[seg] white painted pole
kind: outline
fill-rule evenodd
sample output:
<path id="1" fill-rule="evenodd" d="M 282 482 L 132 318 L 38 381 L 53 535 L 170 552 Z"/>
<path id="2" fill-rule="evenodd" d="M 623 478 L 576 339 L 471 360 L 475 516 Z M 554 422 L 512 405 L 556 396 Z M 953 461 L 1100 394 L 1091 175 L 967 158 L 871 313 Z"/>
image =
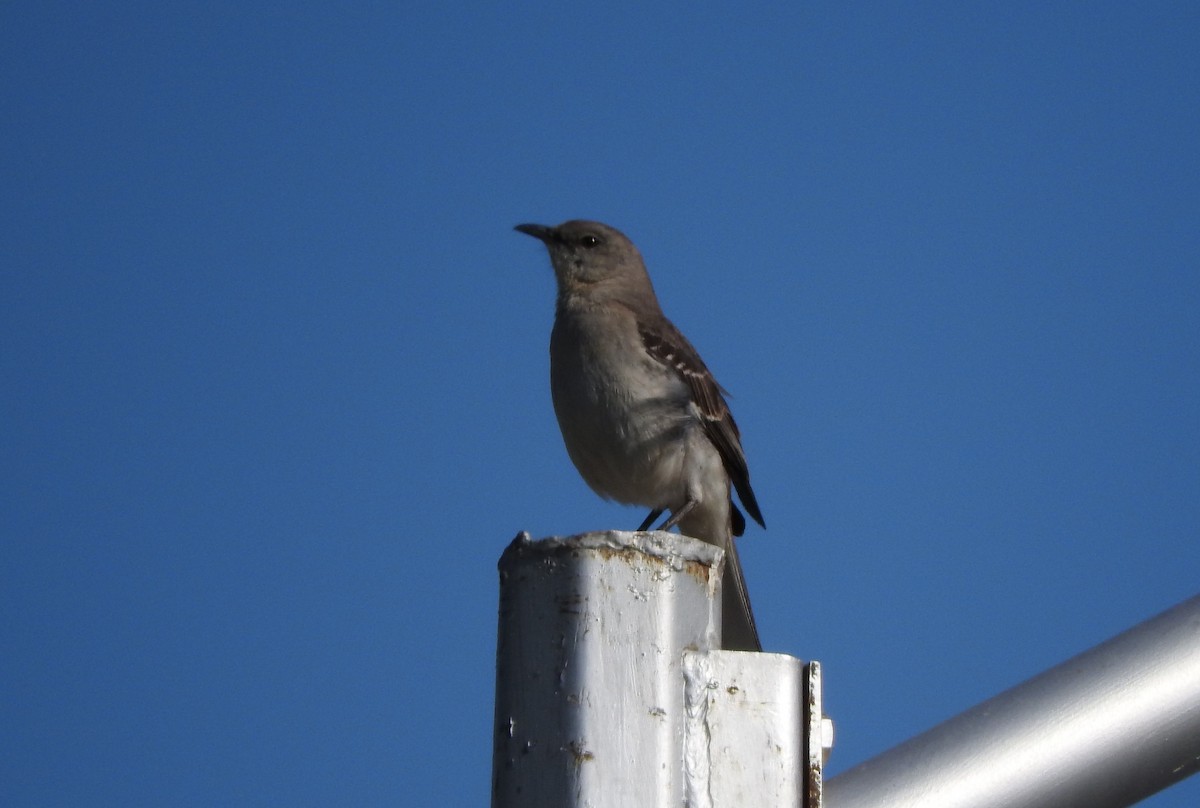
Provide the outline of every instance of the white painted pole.
<path id="1" fill-rule="evenodd" d="M 822 753 L 819 671 L 785 655 L 720 650 L 720 578 L 724 553 L 710 544 L 674 534 L 609 532 L 534 541 L 521 534 L 502 555 L 493 770 L 493 808 L 548 806 L 556 808 L 720 808 L 745 805 L 819 808 Z"/>

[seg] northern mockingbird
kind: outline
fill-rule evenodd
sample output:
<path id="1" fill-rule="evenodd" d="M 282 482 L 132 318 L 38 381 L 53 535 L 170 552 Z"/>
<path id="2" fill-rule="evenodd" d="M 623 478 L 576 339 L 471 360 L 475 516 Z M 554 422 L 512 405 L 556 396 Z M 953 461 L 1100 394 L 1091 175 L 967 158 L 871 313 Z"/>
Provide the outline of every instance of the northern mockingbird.
<path id="1" fill-rule="evenodd" d="M 638 249 L 620 231 L 596 222 L 573 220 L 554 227 L 525 223 L 514 228 L 545 243 L 557 280 L 556 315 L 550 343 L 552 400 L 568 454 L 586 483 L 603 498 L 653 509 L 638 530 L 646 530 L 665 510 L 671 513 L 658 530 L 677 526 L 682 533 L 725 549 L 726 569 L 722 613 L 723 648 L 739 650 L 761 650 L 733 537 L 743 533 L 746 521 L 731 500 L 731 482 L 749 516 L 766 527 L 752 490 L 738 430 L 718 384 L 692 345 L 663 314 Z"/>

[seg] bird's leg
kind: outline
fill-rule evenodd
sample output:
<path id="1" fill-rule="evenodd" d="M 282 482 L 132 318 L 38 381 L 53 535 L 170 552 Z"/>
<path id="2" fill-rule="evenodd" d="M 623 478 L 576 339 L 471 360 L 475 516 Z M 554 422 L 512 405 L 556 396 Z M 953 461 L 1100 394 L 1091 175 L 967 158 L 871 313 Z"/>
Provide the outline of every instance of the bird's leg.
<path id="1" fill-rule="evenodd" d="M 655 520 L 663 513 L 663 509 L 654 509 L 650 513 L 637 529 L 638 532 L 640 532 L 648 530 Z"/>
<path id="2" fill-rule="evenodd" d="M 664 531 L 676 526 L 698 503 L 698 499 L 690 498 L 682 507 L 672 513 L 670 517 L 661 525 L 657 530 Z"/>

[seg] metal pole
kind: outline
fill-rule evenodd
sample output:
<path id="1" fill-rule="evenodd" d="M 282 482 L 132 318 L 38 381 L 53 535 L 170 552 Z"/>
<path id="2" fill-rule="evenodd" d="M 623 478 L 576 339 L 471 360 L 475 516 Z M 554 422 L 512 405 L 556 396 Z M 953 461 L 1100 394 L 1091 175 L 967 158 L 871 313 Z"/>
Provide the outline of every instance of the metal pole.
<path id="1" fill-rule="evenodd" d="M 719 646 L 719 579 L 715 573 L 722 552 L 712 545 L 666 533 L 624 533 L 616 531 L 534 541 L 523 533 L 506 549 L 499 563 L 501 578 L 492 806 L 498 808 L 594 806 L 598 808 L 682 805 L 691 788 L 683 769 L 686 707 L 683 680 L 684 649 L 707 649 Z"/>
<path id="2" fill-rule="evenodd" d="M 823 755 L 832 741 L 822 714 L 820 665 L 785 655 L 720 649 L 723 552 L 710 544 L 670 533 L 607 532 L 533 541 L 523 533 L 507 548 L 501 563 L 492 808 L 551 806 L 558 808 L 723 808 L 737 805 L 821 808 Z"/>
<path id="3" fill-rule="evenodd" d="M 830 808 L 1114 808 L 1130 805 L 1200 770 L 1200 596 L 1189 600 L 1040 675 L 826 782 L 825 801 Z"/>

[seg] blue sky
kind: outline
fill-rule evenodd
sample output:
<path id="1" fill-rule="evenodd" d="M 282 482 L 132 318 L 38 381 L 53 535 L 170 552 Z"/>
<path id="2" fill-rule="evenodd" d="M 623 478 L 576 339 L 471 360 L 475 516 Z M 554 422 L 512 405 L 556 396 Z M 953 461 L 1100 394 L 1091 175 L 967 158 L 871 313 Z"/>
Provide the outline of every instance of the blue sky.
<path id="1" fill-rule="evenodd" d="M 766 524 L 743 538 L 742 556 L 766 646 L 825 664 L 828 708 L 838 724 L 835 774 L 1200 591 L 1200 7 L 1190 3 L 820 4 L 323 4 L 38 2 L 0 8 L 0 370 L 5 381 L 0 439 L 0 801 L 7 805 L 470 805 L 489 798 L 497 558 L 519 529 L 538 536 L 637 526 L 643 513 L 598 500 L 577 477 L 561 445 L 546 385 L 554 282 L 543 250 L 511 225 L 594 217 L 623 229 L 642 249 L 664 306 L 730 391 Z M 1200 782 L 1186 782 L 1145 803 L 1164 808 L 1200 803 Z"/>

